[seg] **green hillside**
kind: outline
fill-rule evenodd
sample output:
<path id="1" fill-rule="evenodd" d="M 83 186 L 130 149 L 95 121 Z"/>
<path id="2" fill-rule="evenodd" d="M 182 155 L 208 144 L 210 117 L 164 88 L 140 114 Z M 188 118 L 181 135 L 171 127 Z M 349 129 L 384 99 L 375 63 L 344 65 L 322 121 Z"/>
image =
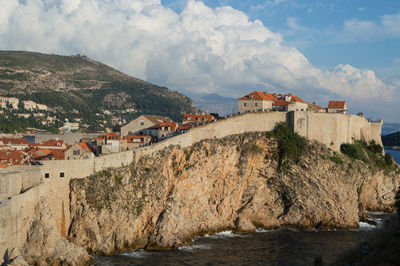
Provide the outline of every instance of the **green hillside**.
<path id="1" fill-rule="evenodd" d="M 382 136 L 382 141 L 384 146 L 387 147 L 396 146 L 400 146 L 400 131 L 384 136 Z"/>
<path id="2" fill-rule="evenodd" d="M 64 56 L 25 52 L 0 51 L 0 96 L 15 97 L 21 100 L 32 100 L 38 103 L 47 105 L 51 109 L 45 115 L 57 115 L 56 125 L 40 126 L 40 123 L 14 121 L 13 113 L 28 113 L 21 104 L 20 110 L 6 110 L 0 119 L 8 118 L 15 123 L 10 130 L 22 130 L 26 127 L 33 126 L 45 128 L 60 126 L 66 119 L 81 119 L 81 124 L 89 126 L 88 131 L 102 130 L 106 127 L 111 127 L 119 121 L 128 121 L 142 114 L 149 114 L 170 116 L 173 120 L 180 120 L 185 112 L 191 112 L 195 111 L 189 98 L 181 94 L 164 87 L 157 86 L 147 82 L 129 76 L 99 62 L 94 61 L 84 56 Z M 2 124 L 0 130 L 7 131 L 7 125 Z"/>

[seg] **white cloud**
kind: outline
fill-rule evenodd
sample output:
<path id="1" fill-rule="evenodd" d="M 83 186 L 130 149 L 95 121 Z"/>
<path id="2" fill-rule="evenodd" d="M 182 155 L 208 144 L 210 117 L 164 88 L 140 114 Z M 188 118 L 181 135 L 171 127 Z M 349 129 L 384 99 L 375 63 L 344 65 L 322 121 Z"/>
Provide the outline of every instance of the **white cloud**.
<path id="1" fill-rule="evenodd" d="M 286 20 L 286 24 L 287 24 L 289 28 L 296 30 L 302 29 L 301 28 L 301 27 L 298 23 L 297 18 L 289 16 Z"/>
<path id="2" fill-rule="evenodd" d="M 207 93 L 216 92 L 229 96 L 236 97 L 255 89 L 286 91 L 291 91 L 302 96 L 312 95 L 315 99 L 325 99 L 332 96 L 343 97 L 356 101 L 378 97 L 390 100 L 395 90 L 394 85 L 388 85 L 379 80 L 371 70 L 361 70 L 348 65 L 340 65 L 331 71 L 323 71 L 311 65 L 305 56 L 295 48 L 284 44 L 281 35 L 271 31 L 259 21 L 250 21 L 245 14 L 228 6 L 213 9 L 199 1 L 189 0 L 181 13 L 177 13 L 163 6 L 160 0 L 84 0 L 29 0 L 25 4 L 11 0 L 0 0 L 2 8 L 0 12 L 0 49 L 27 50 L 52 53 L 71 54 L 80 53 L 109 64 L 131 75 L 187 93 Z M 384 17 L 384 25 L 394 25 L 398 17 Z M 288 18 L 287 23 L 294 29 L 300 27 L 295 18 Z M 348 28 L 363 25 L 356 21 L 349 21 Z M 364 32 L 372 25 L 364 22 Z"/>
<path id="3" fill-rule="evenodd" d="M 366 8 L 360 7 L 358 9 L 359 12 L 363 12 L 365 9 Z"/>
<path id="4" fill-rule="evenodd" d="M 344 21 L 344 33 L 340 34 L 339 37 L 342 41 L 371 40 L 378 40 L 392 38 L 400 38 L 400 13 L 396 13 L 398 14 L 384 15 L 381 17 L 380 21 L 376 22 L 367 20 L 352 19 Z"/>

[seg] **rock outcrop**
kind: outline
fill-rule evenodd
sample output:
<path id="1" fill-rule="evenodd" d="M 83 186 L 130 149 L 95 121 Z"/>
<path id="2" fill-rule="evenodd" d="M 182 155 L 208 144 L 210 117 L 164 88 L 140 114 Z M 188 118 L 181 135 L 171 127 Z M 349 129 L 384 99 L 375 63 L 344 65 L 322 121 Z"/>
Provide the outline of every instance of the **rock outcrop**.
<path id="1" fill-rule="evenodd" d="M 56 226 L 55 220 L 46 203 L 45 199 L 41 199 L 41 200 L 35 211 L 35 216 L 31 222 L 31 227 L 28 233 L 26 242 L 19 255 L 13 260 L 11 265 L 37 265 L 89 265 L 92 261 L 92 257 L 86 252 L 84 248 L 77 246 L 61 236 Z"/>
<path id="2" fill-rule="evenodd" d="M 141 248 L 154 249 L 169 249 L 188 244 L 194 236 L 228 229 L 240 232 L 253 231 L 258 228 L 297 227 L 312 228 L 357 228 L 359 222 L 364 216 L 366 210 L 390 210 L 393 205 L 395 192 L 400 182 L 398 170 L 387 173 L 373 168 L 366 164 L 335 153 L 321 144 L 310 143 L 307 151 L 298 163 L 288 160 L 279 160 L 278 145 L 277 140 L 264 133 L 248 133 L 241 135 L 236 135 L 217 140 L 202 141 L 189 148 L 170 147 L 151 157 L 143 158 L 129 166 L 104 171 L 88 178 L 72 180 L 70 184 L 71 194 L 71 212 L 72 222 L 69 233 L 69 239 L 77 245 L 83 247 L 90 252 L 101 254 L 108 254 Z"/>

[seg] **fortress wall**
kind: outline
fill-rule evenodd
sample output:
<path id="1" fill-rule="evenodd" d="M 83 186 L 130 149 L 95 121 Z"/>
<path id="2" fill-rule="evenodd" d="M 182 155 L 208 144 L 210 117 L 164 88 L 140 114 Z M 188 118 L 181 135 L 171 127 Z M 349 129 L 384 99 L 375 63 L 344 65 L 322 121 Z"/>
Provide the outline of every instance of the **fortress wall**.
<path id="1" fill-rule="evenodd" d="M 40 197 L 42 194 L 42 186 L 36 186 L 21 194 L 14 196 L 9 199 L 1 200 L 0 203 L 0 263 L 3 259 L 3 256 L 8 248 L 10 253 L 12 248 L 22 248 L 25 242 L 30 219 L 34 216 L 35 208 L 39 201 Z"/>
<path id="2" fill-rule="evenodd" d="M 93 173 L 96 172 L 100 171 L 107 168 L 114 167 L 120 167 L 124 165 L 128 165 L 133 162 L 135 156 L 134 155 L 134 151 L 130 150 L 129 151 L 119 152 L 121 153 L 116 153 L 104 156 L 97 157 L 93 159 L 92 159 L 94 164 L 92 169 Z"/>
<path id="3" fill-rule="evenodd" d="M 41 182 L 39 173 L 41 168 L 38 166 L 23 166 L 14 166 L 3 168 L 0 174 L 0 200 L 5 199 L 11 196 L 17 195 L 26 190 L 35 186 L 38 186 Z"/>
<path id="4" fill-rule="evenodd" d="M 64 140 L 65 143 L 71 145 L 75 144 L 75 143 L 80 141 L 80 139 L 85 138 L 93 138 L 93 139 L 97 138 L 100 134 L 101 133 L 89 133 L 85 134 L 81 133 L 67 133 L 62 135 L 58 134 L 36 134 L 35 137 L 35 142 L 39 142 L 38 143 L 50 140 L 51 139 L 60 140 Z"/>
<path id="5" fill-rule="evenodd" d="M 340 151 L 340 147 L 342 143 L 352 143 L 356 140 L 362 140 L 368 142 L 374 139 L 378 144 L 382 145 L 380 134 L 382 122 L 373 123 L 369 122 L 363 117 L 348 114 L 326 113 L 300 112 L 290 113 L 291 118 L 288 120 L 293 120 L 293 129 L 301 135 L 311 140 L 316 140 L 336 151 Z"/>
<path id="6" fill-rule="evenodd" d="M 0 203 L 0 252 L 6 248 L 18 247 L 25 241 L 26 231 L 26 224 L 33 215 L 34 209 L 41 195 L 45 196 L 62 235 L 66 236 L 70 225 L 69 198 L 69 181 L 73 178 L 84 178 L 94 173 L 110 167 L 119 167 L 130 163 L 144 156 L 148 156 L 171 145 L 178 145 L 182 147 L 188 147 L 196 142 L 207 139 L 222 138 L 228 135 L 260 131 L 271 131 L 278 122 L 285 122 L 302 136 L 318 141 L 339 152 L 341 143 L 351 143 L 353 138 L 368 141 L 372 139 L 381 144 L 380 135 L 382 122 L 376 123 L 370 123 L 365 118 L 351 115 L 323 113 L 301 112 L 271 112 L 267 113 L 250 113 L 229 118 L 193 128 L 189 132 L 143 148 L 82 160 L 44 161 L 42 166 L 13 166 L 0 170 L 0 196 L 6 203 Z M 32 188 L 24 193 L 18 194 L 28 188 Z M 49 178 L 45 178 L 45 173 L 49 173 Z M 64 173 L 64 177 L 60 177 L 60 173 Z M 11 196 L 11 200 L 6 199 Z"/>
<path id="7" fill-rule="evenodd" d="M 237 116 L 207 124 L 193 128 L 187 134 L 183 134 L 163 141 L 156 144 L 135 150 L 136 155 L 135 160 L 137 160 L 143 156 L 149 156 L 154 153 L 171 145 L 178 145 L 184 148 L 192 145 L 197 142 L 207 139 L 222 138 L 230 135 L 248 132 L 264 132 L 273 130 L 276 124 L 280 122 L 286 122 L 286 118 L 287 114 L 284 112 L 271 112 L 267 113 L 250 113 L 243 115 Z"/>

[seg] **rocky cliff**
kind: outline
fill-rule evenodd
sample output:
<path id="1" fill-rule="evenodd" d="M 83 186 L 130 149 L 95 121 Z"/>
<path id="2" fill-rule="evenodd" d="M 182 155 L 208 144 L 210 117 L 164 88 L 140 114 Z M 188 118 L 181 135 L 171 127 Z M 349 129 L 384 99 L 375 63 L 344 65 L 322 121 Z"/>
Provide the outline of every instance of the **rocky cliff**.
<path id="1" fill-rule="evenodd" d="M 23 265 L 89 265 L 93 260 L 84 248 L 78 246 L 68 241 L 66 238 L 62 237 L 56 226 L 56 222 L 46 202 L 45 198 L 42 198 L 36 207 L 34 217 L 29 221 L 30 227 L 29 231 L 28 231 L 25 244 L 21 250 L 12 250 L 7 257 L 4 257 L 4 265 L 11 265 L 20 266 Z"/>
<path id="2" fill-rule="evenodd" d="M 202 141 L 188 148 L 170 147 L 150 157 L 144 157 L 131 165 L 104 171 L 88 178 L 70 180 L 72 223 L 69 230 L 69 240 L 93 253 L 109 254 L 142 248 L 153 249 L 169 249 L 188 244 L 194 236 L 230 229 L 239 232 L 249 232 L 259 228 L 295 227 L 336 228 L 357 228 L 360 219 L 364 219 L 366 210 L 392 210 L 396 190 L 400 183 L 399 169 L 397 165 L 385 171 L 370 164 L 335 153 L 317 142 L 289 145 L 293 138 L 279 139 L 269 133 L 247 133 L 216 140 Z"/>

